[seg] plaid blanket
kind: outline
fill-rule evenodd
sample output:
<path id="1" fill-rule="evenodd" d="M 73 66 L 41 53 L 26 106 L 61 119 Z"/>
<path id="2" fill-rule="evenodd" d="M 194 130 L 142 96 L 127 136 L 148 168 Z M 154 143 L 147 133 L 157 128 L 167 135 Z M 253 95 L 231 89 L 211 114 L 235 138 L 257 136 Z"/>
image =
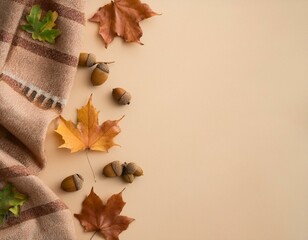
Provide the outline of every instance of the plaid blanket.
<path id="1" fill-rule="evenodd" d="M 76 239 L 72 215 L 67 207 L 36 175 L 44 167 L 46 160 L 44 153 L 44 143 L 47 129 L 51 121 L 57 117 L 65 105 L 71 88 L 77 67 L 81 35 L 83 31 L 85 22 L 83 9 L 84 5 L 83 0 L 0 0 L 0 188 L 11 182 L 18 191 L 29 196 L 29 201 L 24 204 L 19 217 L 10 217 L 0 228 L 0 240 L 19 239 L 26 240 L 69 240 Z M 62 32 L 54 45 L 33 40 L 30 34 L 22 30 L 20 26 L 26 23 L 25 16 L 29 14 L 31 7 L 35 4 L 39 4 L 44 12 L 50 10 L 59 12 L 59 17 L 56 22 L 56 28 Z"/>

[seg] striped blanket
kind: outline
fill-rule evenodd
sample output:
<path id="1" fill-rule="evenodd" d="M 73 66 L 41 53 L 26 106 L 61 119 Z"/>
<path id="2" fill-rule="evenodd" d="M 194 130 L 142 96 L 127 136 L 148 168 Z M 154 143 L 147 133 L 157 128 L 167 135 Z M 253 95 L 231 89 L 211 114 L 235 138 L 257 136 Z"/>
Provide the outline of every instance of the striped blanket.
<path id="1" fill-rule="evenodd" d="M 29 201 L 23 205 L 20 217 L 10 217 L 0 228 L 0 240 L 69 240 L 76 239 L 72 215 L 67 207 L 36 175 L 44 166 L 46 161 L 44 153 L 44 143 L 46 132 L 51 121 L 57 117 L 64 107 L 70 91 L 76 70 L 78 59 L 81 35 L 85 24 L 83 9 L 84 5 L 83 0 L 0 0 L 0 189 L 9 182 L 13 184 L 19 192 L 29 196 Z M 56 28 L 62 32 L 54 45 L 33 40 L 30 34 L 21 29 L 20 25 L 25 24 L 25 16 L 29 14 L 31 7 L 35 4 L 39 4 L 44 11 L 52 10 L 59 12 L 59 17 L 56 22 Z"/>

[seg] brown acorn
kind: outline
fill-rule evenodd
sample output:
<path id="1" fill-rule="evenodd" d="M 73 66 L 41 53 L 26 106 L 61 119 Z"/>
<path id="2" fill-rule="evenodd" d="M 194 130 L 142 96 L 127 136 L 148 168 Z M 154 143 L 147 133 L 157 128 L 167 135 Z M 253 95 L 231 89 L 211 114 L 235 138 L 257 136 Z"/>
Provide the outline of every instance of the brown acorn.
<path id="1" fill-rule="evenodd" d="M 135 176 L 139 176 L 143 175 L 143 171 L 141 167 L 139 167 L 136 163 L 132 162 L 131 162 L 127 164 L 126 163 L 125 169 L 126 173 L 131 174 L 133 174 Z"/>
<path id="2" fill-rule="evenodd" d="M 93 86 L 97 86 L 102 84 L 107 80 L 109 73 L 109 68 L 107 64 L 108 63 L 98 63 L 94 70 L 93 71 L 91 75 L 91 81 L 93 85 Z"/>
<path id="3" fill-rule="evenodd" d="M 123 180 L 129 183 L 132 183 L 134 180 L 135 176 L 132 174 L 124 173 L 122 176 Z"/>
<path id="4" fill-rule="evenodd" d="M 114 161 L 106 165 L 103 169 L 103 175 L 107 177 L 112 177 L 121 176 L 123 171 L 123 167 L 121 163 L 119 162 L 121 161 Z"/>
<path id="5" fill-rule="evenodd" d="M 114 90 L 113 88 L 112 94 L 113 98 L 121 105 L 123 105 L 130 104 L 131 98 L 131 94 L 122 88 L 115 88 Z"/>
<path id="6" fill-rule="evenodd" d="M 78 65 L 81 66 L 91 67 L 96 64 L 96 56 L 94 54 L 90 53 L 80 53 Z"/>
<path id="7" fill-rule="evenodd" d="M 74 174 L 74 175 L 69 176 L 64 179 L 61 184 L 61 187 L 64 191 L 71 192 L 77 191 L 81 189 L 83 184 L 84 180 L 82 176 L 78 174 Z"/>

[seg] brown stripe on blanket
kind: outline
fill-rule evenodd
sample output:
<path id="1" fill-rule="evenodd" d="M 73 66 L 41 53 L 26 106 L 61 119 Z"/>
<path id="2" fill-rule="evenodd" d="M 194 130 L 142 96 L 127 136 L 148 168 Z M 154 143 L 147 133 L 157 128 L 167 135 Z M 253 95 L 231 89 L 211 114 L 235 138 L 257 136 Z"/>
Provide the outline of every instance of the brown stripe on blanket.
<path id="1" fill-rule="evenodd" d="M 22 91 L 23 85 L 20 83 L 16 81 L 8 76 L 4 75 L 6 74 L 1 73 L 0 75 L 0 79 L 4 81 L 9 85 L 16 91 Z"/>
<path id="2" fill-rule="evenodd" d="M 20 27 L 16 29 L 15 35 L 27 40 L 27 41 L 36 43 L 38 45 L 42 46 L 46 46 L 51 49 L 56 49 L 56 50 L 67 54 L 75 57 L 79 56 L 80 50 L 80 49 L 75 47 L 76 45 L 80 46 L 81 44 L 81 39 L 76 39 L 74 34 L 78 34 L 82 35 L 83 33 L 83 28 L 78 24 L 74 22 L 74 23 L 67 19 L 60 19 L 62 20 L 57 22 L 57 29 L 61 30 L 61 35 L 56 39 L 56 43 L 54 44 L 47 44 L 47 43 L 32 39 L 31 34 L 21 29 Z M 20 25 L 26 24 L 26 22 L 25 21 L 21 21 Z M 8 32 L 12 31 L 8 30 L 2 29 Z"/>
<path id="3" fill-rule="evenodd" d="M 18 82 L 14 79 L 2 73 L 0 75 L 0 81 L 2 80 L 15 90 L 15 91 L 20 93 L 30 101 L 37 105 L 39 107 L 47 110 L 48 109 L 54 109 L 58 112 L 62 111 L 62 110 L 64 106 L 60 103 L 59 102 L 55 103 L 52 99 L 48 99 L 43 95 L 36 96 L 37 92 L 35 91 L 29 92 L 30 89 L 27 87 Z"/>
<path id="4" fill-rule="evenodd" d="M 4 181 L 10 178 L 20 177 L 22 176 L 26 176 L 31 175 L 25 166 L 17 165 L 9 167 L 0 169 L 0 181 Z"/>
<path id="5" fill-rule="evenodd" d="M 10 217 L 7 221 L 4 227 L 0 227 L 0 230 L 3 229 L 19 224 L 28 220 L 34 219 L 43 216 L 51 214 L 59 211 L 68 209 L 68 207 L 59 199 L 52 202 L 32 208 L 22 211 L 19 217 Z"/>
<path id="6" fill-rule="evenodd" d="M 8 43 L 1 41 L 0 42 L 0 50 L 1 48 L 0 55 L 0 72 L 1 72 L 7 58 L 7 54 L 9 51 L 11 45 Z"/>
<path id="7" fill-rule="evenodd" d="M 34 53 L 30 53 L 25 49 L 14 46 L 11 47 L 12 50 L 1 72 L 11 77 L 20 82 L 25 81 L 25 86 L 30 87 L 31 89 L 31 84 L 40 89 L 46 92 L 55 97 L 54 100 L 58 101 L 57 97 L 61 98 L 60 102 L 65 104 L 65 100 L 62 99 L 68 99 L 68 95 L 65 89 L 71 88 L 72 82 L 64 81 L 67 79 L 74 79 L 77 68 L 62 64 L 35 54 Z M 40 63 L 38 64 L 33 64 L 33 62 Z M 37 90 L 34 87 L 33 90 Z"/>
<path id="8" fill-rule="evenodd" d="M 72 56 L 59 51 L 42 46 L 24 39 L 20 37 L 15 35 L 12 44 L 15 46 L 21 47 L 36 54 L 53 60 L 70 66 L 76 67 L 78 62 L 78 61 L 77 57 Z"/>
<path id="9" fill-rule="evenodd" d="M 57 50 L 48 48 L 48 47 L 37 44 L 33 42 L 31 42 L 25 39 L 2 30 L 0 30 L 0 41 L 10 43 L 10 42 L 15 46 L 21 47 L 36 54 L 40 56 L 45 57 L 64 64 L 71 66 L 76 67 L 78 62 L 78 58 L 74 56 L 61 52 Z"/>
<path id="10" fill-rule="evenodd" d="M 48 10 L 57 11 L 61 17 L 67 18 L 83 25 L 85 25 L 85 18 L 84 13 L 81 12 L 75 9 L 65 6 L 61 4 L 50 1 L 42 0 L 29 0 L 28 2 L 24 0 L 10 0 L 18 3 L 28 5 L 26 6 L 31 7 L 36 4 L 39 4 L 43 10 L 48 11 Z"/>
<path id="11" fill-rule="evenodd" d="M 28 2 L 25 0 L 12 0 L 10 1 L 16 2 L 22 4 L 26 4 Z"/>
<path id="12" fill-rule="evenodd" d="M 29 149 L 18 139 L 11 133 L 8 130 L 6 134 L 3 138 L 0 138 L 0 168 L 10 167 L 13 166 L 22 164 L 22 165 L 26 167 L 30 175 L 37 174 L 39 170 L 43 167 L 45 163 L 44 160 L 42 161 L 37 160 L 34 155 L 32 151 Z"/>
<path id="13" fill-rule="evenodd" d="M 6 136 L 7 135 L 7 131 L 4 127 L 0 125 L 0 139 Z"/>

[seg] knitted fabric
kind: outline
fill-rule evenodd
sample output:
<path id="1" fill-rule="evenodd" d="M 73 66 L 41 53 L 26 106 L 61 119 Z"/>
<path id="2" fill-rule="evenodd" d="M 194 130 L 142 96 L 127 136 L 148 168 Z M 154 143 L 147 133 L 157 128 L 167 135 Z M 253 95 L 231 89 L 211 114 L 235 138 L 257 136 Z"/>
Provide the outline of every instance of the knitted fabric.
<path id="1" fill-rule="evenodd" d="M 76 239 L 72 215 L 67 207 L 36 175 L 45 165 L 44 143 L 47 130 L 51 121 L 57 117 L 65 105 L 72 85 L 76 70 L 78 59 L 81 35 L 85 24 L 83 0 L 0 0 L 0 189 L 9 182 L 13 184 L 18 191 L 28 196 L 29 200 L 21 207 L 21 213 L 19 217 L 10 217 L 0 228 L 0 240 L 69 240 Z M 35 3 L 40 5 L 44 13 L 49 10 L 57 11 L 59 15 L 55 25 L 61 32 L 54 45 L 33 40 L 30 34 L 22 30 L 20 26 L 26 23 L 25 16 L 29 14 L 31 8 Z"/>

